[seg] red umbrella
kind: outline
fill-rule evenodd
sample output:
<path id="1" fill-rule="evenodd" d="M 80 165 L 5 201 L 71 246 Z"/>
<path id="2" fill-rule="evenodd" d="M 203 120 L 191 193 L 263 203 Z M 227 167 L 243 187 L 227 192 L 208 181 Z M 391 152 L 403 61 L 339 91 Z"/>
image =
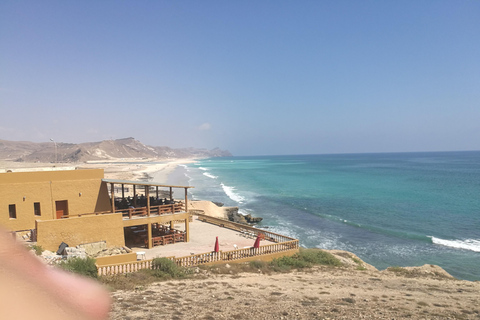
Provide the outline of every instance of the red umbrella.
<path id="1" fill-rule="evenodd" d="M 219 246 L 218 237 L 217 235 L 215 244 L 214 248 L 214 252 L 219 252 Z"/>
<path id="2" fill-rule="evenodd" d="M 261 238 L 260 234 L 258 234 L 254 244 L 254 248 L 259 248 L 260 244 Z"/>

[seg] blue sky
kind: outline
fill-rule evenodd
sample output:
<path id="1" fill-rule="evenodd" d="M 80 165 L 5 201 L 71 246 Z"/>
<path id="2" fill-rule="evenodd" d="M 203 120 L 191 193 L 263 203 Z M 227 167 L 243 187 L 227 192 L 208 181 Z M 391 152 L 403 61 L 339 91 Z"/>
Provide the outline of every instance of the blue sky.
<path id="1" fill-rule="evenodd" d="M 146 144 L 158 146 L 220 148 L 229 150 L 236 155 L 246 155 L 480 150 L 480 1 L 148 1 L 20 1 L 0 2 L 0 139 L 45 142 L 52 138 L 58 142 L 84 142 L 133 137 Z"/>

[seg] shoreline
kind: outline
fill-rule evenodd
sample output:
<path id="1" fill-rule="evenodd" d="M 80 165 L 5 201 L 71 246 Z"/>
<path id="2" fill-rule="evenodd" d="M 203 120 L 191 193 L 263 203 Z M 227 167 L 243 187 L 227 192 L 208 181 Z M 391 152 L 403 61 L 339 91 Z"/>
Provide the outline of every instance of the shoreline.
<path id="1" fill-rule="evenodd" d="M 179 165 L 184 164 L 193 163 L 199 160 L 198 158 L 188 158 L 186 159 L 174 159 L 170 160 L 152 159 L 132 159 L 129 161 L 122 160 L 106 161 L 98 161 L 78 164 L 70 163 L 58 163 L 54 165 L 50 163 L 33 163 L 13 162 L 4 160 L 0 161 L 0 168 L 11 169 L 13 170 L 18 169 L 59 168 L 63 167 L 68 168 L 75 167 L 79 169 L 103 169 L 105 173 L 105 178 L 111 179 L 126 180 L 155 181 L 163 184 L 178 185 L 167 182 Z M 224 207 L 217 207 L 210 204 L 208 199 L 204 201 L 192 199 L 190 204 L 193 209 L 203 210 L 214 217 L 225 218 L 225 212 Z M 478 281 L 476 280 L 466 280 L 469 281 Z"/>
<path id="2" fill-rule="evenodd" d="M 253 319 L 257 318 L 268 319 L 393 319 L 443 319 L 447 318 L 476 319 L 480 316 L 480 282 L 464 280 L 453 279 L 440 268 L 429 265 L 418 267 L 393 268 L 380 271 L 368 265 L 355 255 L 345 251 L 327 250 L 331 252 L 336 251 L 339 258 L 350 256 L 350 265 L 336 268 L 328 267 L 319 267 L 308 270 L 296 270 L 286 273 L 267 274 L 260 271 L 253 273 L 245 273 L 229 270 L 238 270 L 236 266 L 219 265 L 212 267 L 213 272 L 206 274 L 194 270 L 199 276 L 193 279 L 158 282 L 133 290 L 118 290 L 111 293 L 113 303 L 109 318 L 114 319 L 137 318 L 156 318 L 160 315 L 166 319 Z M 180 164 L 191 163 L 196 159 L 181 159 L 162 163 L 81 164 L 80 168 L 103 168 L 107 176 L 116 179 L 137 177 L 167 182 L 168 178 Z M 221 275 L 214 270 L 225 270 Z"/>

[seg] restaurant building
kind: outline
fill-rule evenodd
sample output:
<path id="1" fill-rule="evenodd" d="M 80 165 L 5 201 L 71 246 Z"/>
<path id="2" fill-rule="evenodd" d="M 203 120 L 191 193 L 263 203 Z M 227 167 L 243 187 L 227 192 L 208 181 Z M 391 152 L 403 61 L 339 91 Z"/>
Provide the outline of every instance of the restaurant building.
<path id="1" fill-rule="evenodd" d="M 63 241 L 71 247 L 81 244 L 104 241 L 107 247 L 125 246 L 128 242 L 148 248 L 158 245 L 181 241 L 189 242 L 189 221 L 187 193 L 189 186 L 176 186 L 164 185 L 152 182 L 104 179 L 104 169 L 79 169 L 30 172 L 0 172 L 0 226 L 10 231 L 30 234 L 37 244 L 50 251 L 56 251 Z M 173 200 L 173 189 L 180 189 L 184 200 Z M 175 229 L 175 222 L 185 224 L 181 231 Z M 125 190 L 133 190 L 132 197 L 126 197 Z"/>

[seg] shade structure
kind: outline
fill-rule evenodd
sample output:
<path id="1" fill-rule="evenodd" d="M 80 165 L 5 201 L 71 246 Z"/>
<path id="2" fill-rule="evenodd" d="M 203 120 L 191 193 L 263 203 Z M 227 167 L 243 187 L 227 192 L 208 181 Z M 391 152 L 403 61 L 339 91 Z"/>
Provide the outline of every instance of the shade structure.
<path id="1" fill-rule="evenodd" d="M 260 246 L 261 237 L 260 234 L 259 235 L 258 234 L 254 244 L 254 248 L 259 248 Z"/>
<path id="2" fill-rule="evenodd" d="M 217 235 L 215 244 L 214 248 L 214 252 L 219 252 L 219 246 L 218 237 Z"/>

